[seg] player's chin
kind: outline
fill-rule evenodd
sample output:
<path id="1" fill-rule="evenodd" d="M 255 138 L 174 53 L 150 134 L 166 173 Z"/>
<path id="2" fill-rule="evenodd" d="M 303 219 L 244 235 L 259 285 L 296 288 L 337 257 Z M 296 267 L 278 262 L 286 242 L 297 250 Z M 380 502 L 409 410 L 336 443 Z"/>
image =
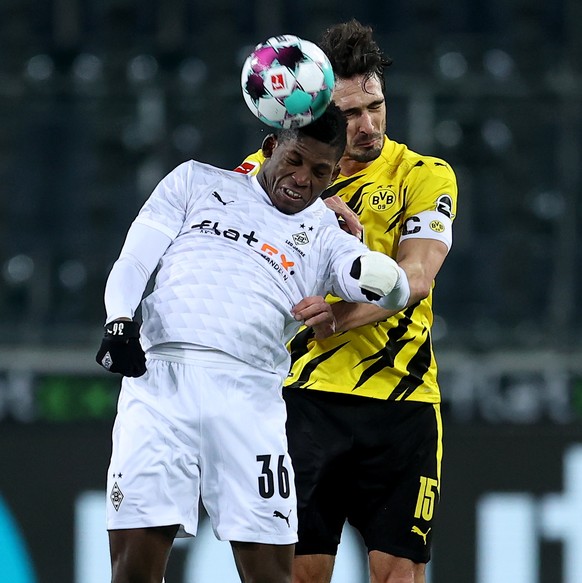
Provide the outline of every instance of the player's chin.
<path id="1" fill-rule="evenodd" d="M 379 157 L 382 151 L 382 147 L 377 145 L 367 147 L 355 147 L 351 153 L 351 157 L 355 160 L 359 162 L 369 162 L 374 160 Z"/>
<path id="2" fill-rule="evenodd" d="M 301 198 L 299 199 L 295 199 L 285 195 L 277 198 L 275 205 L 278 210 L 283 213 L 289 215 L 298 213 L 305 209 L 310 203 Z"/>

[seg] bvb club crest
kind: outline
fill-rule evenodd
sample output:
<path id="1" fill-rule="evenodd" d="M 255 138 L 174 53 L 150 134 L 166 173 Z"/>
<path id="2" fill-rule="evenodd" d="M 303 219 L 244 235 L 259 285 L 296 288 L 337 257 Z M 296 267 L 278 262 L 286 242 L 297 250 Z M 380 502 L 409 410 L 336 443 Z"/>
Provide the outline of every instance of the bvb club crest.
<path id="1" fill-rule="evenodd" d="M 375 211 L 380 212 L 387 210 L 392 206 L 396 199 L 396 195 L 393 191 L 386 187 L 381 186 L 381 187 L 371 193 L 368 198 L 368 203 L 371 209 Z"/>

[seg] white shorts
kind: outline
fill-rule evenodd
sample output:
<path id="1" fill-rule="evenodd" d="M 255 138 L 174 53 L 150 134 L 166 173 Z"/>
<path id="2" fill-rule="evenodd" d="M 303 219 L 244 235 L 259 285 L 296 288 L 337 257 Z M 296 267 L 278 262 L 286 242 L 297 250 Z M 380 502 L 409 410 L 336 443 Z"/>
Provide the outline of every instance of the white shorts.
<path id="1" fill-rule="evenodd" d="M 181 526 L 178 536 L 196 535 L 200 500 L 204 504 L 216 536 L 221 540 L 284 545 L 297 542 L 297 520 L 294 475 L 288 452 L 285 430 L 286 410 L 281 394 L 281 378 L 276 374 L 257 370 L 238 360 L 226 359 L 221 362 L 199 361 L 194 365 L 149 358 L 146 375 L 138 378 L 124 378 L 113 433 L 113 450 L 107 478 L 107 526 L 109 530 L 159 526 L 177 524 Z"/>

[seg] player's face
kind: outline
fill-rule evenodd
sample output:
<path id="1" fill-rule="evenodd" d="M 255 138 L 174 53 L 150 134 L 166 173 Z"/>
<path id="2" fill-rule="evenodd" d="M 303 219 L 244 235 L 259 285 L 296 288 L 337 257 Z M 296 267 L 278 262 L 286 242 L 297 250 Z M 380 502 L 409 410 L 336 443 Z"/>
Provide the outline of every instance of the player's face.
<path id="1" fill-rule="evenodd" d="M 263 142 L 263 152 L 266 158 L 257 177 L 260 183 L 266 191 L 275 207 L 284 214 L 295 214 L 305 209 L 313 203 L 337 176 L 338 170 L 336 149 L 315 139 L 306 136 L 278 141 L 274 136 L 270 136 Z"/>
<path id="2" fill-rule="evenodd" d="M 386 130 L 386 105 L 381 83 L 376 75 L 364 82 L 364 76 L 358 76 L 348 79 L 337 78 L 333 93 L 334 101 L 347 117 L 347 145 L 343 157 L 359 162 L 370 162 L 374 160 L 380 155 Z"/>

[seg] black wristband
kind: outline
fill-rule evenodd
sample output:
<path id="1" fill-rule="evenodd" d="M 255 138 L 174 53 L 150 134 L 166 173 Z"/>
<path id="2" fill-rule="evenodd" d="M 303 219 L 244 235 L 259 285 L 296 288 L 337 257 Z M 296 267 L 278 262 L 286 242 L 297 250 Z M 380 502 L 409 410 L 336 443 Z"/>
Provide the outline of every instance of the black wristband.
<path id="1" fill-rule="evenodd" d="M 104 337 L 113 340 L 119 339 L 120 340 L 126 340 L 130 338 L 139 338 L 140 325 L 138 322 L 126 320 L 116 320 L 105 325 L 105 332 Z"/>
<path id="2" fill-rule="evenodd" d="M 111 373 L 119 373 L 127 377 L 138 377 L 146 373 L 146 360 L 144 351 L 140 343 L 139 334 L 140 324 L 130 320 L 117 320 L 106 324 L 104 336 L 96 356 L 96 362 Z"/>

